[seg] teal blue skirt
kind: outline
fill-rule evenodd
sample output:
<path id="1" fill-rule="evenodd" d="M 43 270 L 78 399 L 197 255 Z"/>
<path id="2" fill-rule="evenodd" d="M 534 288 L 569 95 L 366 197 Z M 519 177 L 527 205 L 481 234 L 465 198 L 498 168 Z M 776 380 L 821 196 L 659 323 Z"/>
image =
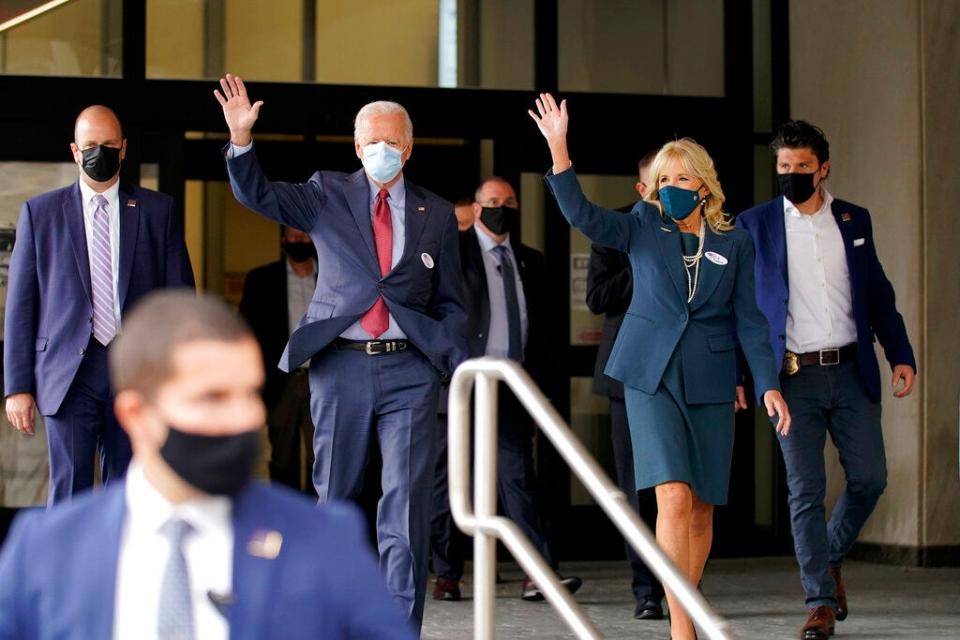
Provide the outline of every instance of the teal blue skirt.
<path id="1" fill-rule="evenodd" d="M 650 394 L 625 385 L 625 401 L 632 443 L 636 485 L 638 490 L 673 481 L 687 483 L 703 502 L 716 505 L 727 504 L 734 438 L 734 403 L 688 405 L 685 400 L 681 360 L 678 347 L 671 357 L 656 393 Z"/>

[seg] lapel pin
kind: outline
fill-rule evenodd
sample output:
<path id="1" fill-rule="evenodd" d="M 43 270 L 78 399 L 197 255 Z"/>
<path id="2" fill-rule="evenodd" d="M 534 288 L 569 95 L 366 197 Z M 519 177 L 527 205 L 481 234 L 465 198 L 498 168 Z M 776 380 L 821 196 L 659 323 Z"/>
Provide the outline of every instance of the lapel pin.
<path id="1" fill-rule="evenodd" d="M 137 201 L 133 199 L 129 199 L 126 204 L 127 207 L 136 207 L 137 203 Z"/>
<path id="2" fill-rule="evenodd" d="M 719 266 L 723 266 L 728 263 L 728 259 L 725 257 L 715 252 L 711 251 L 707 251 L 704 255 L 708 260 Z"/>
<path id="3" fill-rule="evenodd" d="M 428 253 L 421 253 L 421 259 L 425 267 L 429 269 L 433 269 L 435 264 L 432 256 Z"/>
<path id="4" fill-rule="evenodd" d="M 661 226 L 660 228 L 662 231 L 670 233 L 672 230 L 668 228 Z"/>
<path id="5" fill-rule="evenodd" d="M 850 222 L 851 218 L 850 214 L 846 212 L 841 213 L 841 218 L 843 222 Z"/>
<path id="6" fill-rule="evenodd" d="M 425 213 L 426 208 L 422 206 L 418 206 L 417 208 L 417 212 L 420 213 Z"/>
<path id="7" fill-rule="evenodd" d="M 253 556 L 269 560 L 276 559 L 282 546 L 283 538 L 282 534 L 275 530 L 256 530 L 247 544 L 247 552 Z"/>

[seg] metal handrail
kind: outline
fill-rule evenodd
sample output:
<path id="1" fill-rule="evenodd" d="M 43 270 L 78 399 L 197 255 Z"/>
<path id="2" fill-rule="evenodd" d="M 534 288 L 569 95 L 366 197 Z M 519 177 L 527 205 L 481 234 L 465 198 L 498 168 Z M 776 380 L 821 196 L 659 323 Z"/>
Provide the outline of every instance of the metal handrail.
<path id="1" fill-rule="evenodd" d="M 474 538 L 474 640 L 493 640 L 495 633 L 495 566 L 496 540 L 500 539 L 578 638 L 595 639 L 603 637 L 559 580 L 553 571 L 513 522 L 496 515 L 496 449 L 497 381 L 504 381 L 513 391 L 539 427 L 645 563 L 677 599 L 710 640 L 731 640 L 733 636 L 726 622 L 715 613 L 697 590 L 665 555 L 622 491 L 613 483 L 573 433 L 526 372 L 516 363 L 510 360 L 485 357 L 466 361 L 455 371 L 450 385 L 448 412 L 448 480 L 452 515 L 459 528 Z M 472 385 L 476 387 L 474 408 L 476 425 L 474 431 L 476 462 L 470 465 L 470 393 Z M 471 465 L 474 470 L 474 507 L 469 496 Z"/>

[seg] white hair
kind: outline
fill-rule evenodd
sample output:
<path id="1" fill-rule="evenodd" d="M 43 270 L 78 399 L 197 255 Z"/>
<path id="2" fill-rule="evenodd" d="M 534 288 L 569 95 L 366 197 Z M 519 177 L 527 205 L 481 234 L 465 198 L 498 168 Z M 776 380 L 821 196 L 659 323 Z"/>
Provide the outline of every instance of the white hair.
<path id="1" fill-rule="evenodd" d="M 364 105 L 358 112 L 355 118 L 354 129 L 354 140 L 359 142 L 361 133 L 370 117 L 379 115 L 402 114 L 404 121 L 404 133 L 406 141 L 409 142 L 413 137 L 413 124 L 408 113 L 404 107 L 398 103 L 390 101 L 376 101 Z"/>

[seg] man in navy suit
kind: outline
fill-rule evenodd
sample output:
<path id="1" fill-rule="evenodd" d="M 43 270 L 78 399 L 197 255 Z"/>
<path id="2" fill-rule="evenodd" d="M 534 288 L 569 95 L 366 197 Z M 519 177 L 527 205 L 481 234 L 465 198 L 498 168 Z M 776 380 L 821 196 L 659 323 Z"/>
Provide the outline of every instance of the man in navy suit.
<path id="1" fill-rule="evenodd" d="M 25 512 L 16 522 L 0 557 L 0 637 L 4 640 L 59 639 L 180 639 L 413 638 L 414 634 L 384 588 L 372 553 L 363 541 L 362 521 L 352 506 L 331 504 L 318 510 L 312 502 L 284 488 L 271 488 L 250 481 L 266 413 L 258 390 L 265 380 L 259 350 L 247 325 L 220 299 L 170 291 L 151 295 L 130 314 L 110 356 L 118 419 L 130 437 L 134 454 L 126 480 L 44 512 Z"/>
<path id="2" fill-rule="evenodd" d="M 821 640 L 833 633 L 834 619 L 844 620 L 848 612 L 841 565 L 886 486 L 886 466 L 881 424 L 881 376 L 872 342 L 878 339 L 893 370 L 894 395 L 900 399 L 910 393 L 916 376 L 916 363 L 902 317 L 896 308 L 894 291 L 878 259 L 868 210 L 833 197 L 824 187 L 830 171 L 829 145 L 821 129 L 801 120 L 783 124 L 772 143 L 782 196 L 744 212 L 737 219 L 737 226 L 751 232 L 756 248 L 757 302 L 769 321 L 771 345 L 778 360 L 783 362 L 780 383 L 794 419 L 791 435 L 779 438 L 786 466 L 794 543 L 809 613 L 800 638 Z M 829 519 L 825 522 L 825 476 L 823 450 L 827 432 L 838 449 L 847 484 Z"/>
<path id="3" fill-rule="evenodd" d="M 108 107 L 92 106 L 81 112 L 76 121 L 74 142 L 70 146 L 81 173 L 76 184 L 34 197 L 22 205 L 10 267 L 5 323 L 4 378 L 7 416 L 15 429 L 32 435 L 35 409 L 46 418 L 50 473 L 48 505 L 63 501 L 93 484 L 95 456 L 99 455 L 102 481 L 109 482 L 122 476 L 130 460 L 130 444 L 113 415 L 107 363 L 107 349 L 121 328 L 124 311 L 146 293 L 164 287 L 194 287 L 194 280 L 174 201 L 170 197 L 119 181 L 119 170 L 128 148 L 119 119 Z"/>
<path id="4" fill-rule="evenodd" d="M 281 357 L 280 367 L 288 372 L 309 359 L 311 407 L 315 428 L 313 481 L 321 503 L 334 499 L 350 499 L 359 495 L 370 444 L 376 438 L 382 455 L 382 497 L 378 506 L 377 527 L 381 566 L 390 591 L 417 627 L 421 623 L 425 593 L 439 386 L 465 356 L 464 329 L 466 317 L 458 249 L 457 226 L 452 204 L 405 180 L 401 169 L 410 156 L 413 143 L 412 124 L 404 108 L 393 102 L 375 102 L 362 107 L 355 120 L 355 149 L 364 169 L 351 174 L 318 170 L 305 184 L 268 182 L 256 160 L 251 132 L 263 102 L 251 104 L 241 79 L 227 74 L 216 93 L 232 137 L 226 148 L 227 166 L 235 196 L 245 206 L 269 218 L 308 233 L 318 250 L 318 279 L 313 298 Z"/>

